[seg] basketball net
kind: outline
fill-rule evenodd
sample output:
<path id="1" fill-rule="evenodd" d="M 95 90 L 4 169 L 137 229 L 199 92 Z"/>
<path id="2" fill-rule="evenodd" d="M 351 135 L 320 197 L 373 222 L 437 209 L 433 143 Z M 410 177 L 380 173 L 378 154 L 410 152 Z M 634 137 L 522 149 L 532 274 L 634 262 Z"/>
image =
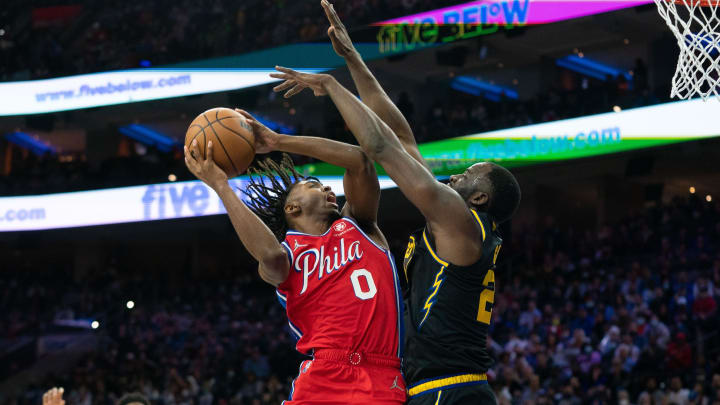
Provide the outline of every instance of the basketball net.
<path id="1" fill-rule="evenodd" d="M 688 99 L 700 96 L 705 101 L 713 95 L 720 99 L 720 34 L 718 30 L 720 26 L 720 0 L 654 0 L 660 13 L 675 36 L 680 49 L 680 53 L 675 74 L 672 83 L 671 97 L 677 97 L 681 99 Z"/>

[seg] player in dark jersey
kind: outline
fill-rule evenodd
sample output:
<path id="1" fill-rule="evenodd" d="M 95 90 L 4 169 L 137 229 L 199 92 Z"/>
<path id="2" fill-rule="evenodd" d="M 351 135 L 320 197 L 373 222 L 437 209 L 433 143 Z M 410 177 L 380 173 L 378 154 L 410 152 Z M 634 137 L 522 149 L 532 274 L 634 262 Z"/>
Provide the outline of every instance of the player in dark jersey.
<path id="1" fill-rule="evenodd" d="M 339 209 L 334 193 L 316 179 L 303 177 L 296 172 L 287 154 L 280 163 L 267 159 L 250 171 L 250 184 L 245 192 L 250 198 L 247 207 L 229 186 L 227 176 L 213 161 L 213 144 L 208 142 L 206 158 L 201 155 L 196 142 L 185 148 L 185 161 L 190 171 L 215 190 L 221 199 L 240 239 L 250 253 L 259 263 L 258 271 L 262 279 L 276 287 L 278 300 L 286 309 L 291 330 L 298 339 L 296 348 L 304 354 L 312 354 L 314 359 L 301 362 L 299 376 L 293 383 L 288 405 L 343 404 L 367 404 L 402 405 L 407 397 L 401 369 L 403 313 L 399 279 L 387 243 L 376 222 L 380 190 L 374 166 L 359 147 L 319 138 L 281 135 L 270 131 L 246 112 L 239 110 L 248 120 L 256 136 L 256 153 L 279 151 L 311 156 L 346 169 L 343 181 L 346 200 L 344 207 Z M 352 131 L 374 130 L 354 121 L 347 124 Z"/>
<path id="2" fill-rule="evenodd" d="M 419 208 L 428 221 L 425 228 L 411 236 L 405 258 L 408 322 L 404 367 L 411 404 L 493 404 L 497 402 L 484 374 L 493 363 L 485 345 L 494 301 L 495 281 L 494 267 L 502 242 L 496 226 L 510 218 L 519 204 L 520 188 L 513 175 L 505 169 L 492 163 L 481 163 L 474 165 L 461 174 L 453 176 L 447 186 L 436 181 L 420 154 L 409 124 L 386 94 L 354 48 L 346 30 L 330 4 L 324 0 L 322 4 L 331 25 L 328 32 L 336 52 L 345 59 L 366 108 L 357 107 L 355 112 L 367 125 L 379 127 L 381 136 L 355 136 L 366 153 L 383 167 L 413 204 Z M 292 96 L 307 87 L 312 88 L 316 95 L 329 94 L 339 108 L 342 103 L 358 101 L 345 98 L 337 83 L 326 75 L 306 75 L 282 68 L 283 75 L 274 76 L 287 79 L 285 86 L 278 86 L 278 90 L 290 89 L 286 97 Z"/>

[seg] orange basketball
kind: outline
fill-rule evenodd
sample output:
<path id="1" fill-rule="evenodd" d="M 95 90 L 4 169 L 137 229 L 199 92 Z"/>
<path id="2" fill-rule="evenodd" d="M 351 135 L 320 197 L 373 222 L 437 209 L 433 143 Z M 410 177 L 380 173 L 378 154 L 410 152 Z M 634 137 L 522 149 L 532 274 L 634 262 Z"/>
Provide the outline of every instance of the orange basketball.
<path id="1" fill-rule="evenodd" d="M 185 144 L 189 149 L 193 140 L 197 140 L 201 158 L 206 159 L 206 146 L 209 141 L 213 141 L 213 159 L 218 166 L 223 169 L 229 178 L 235 177 L 244 172 L 253 160 L 255 153 L 255 138 L 251 128 L 242 115 L 232 109 L 219 107 L 205 111 L 197 116 L 190 125 L 186 133 Z"/>

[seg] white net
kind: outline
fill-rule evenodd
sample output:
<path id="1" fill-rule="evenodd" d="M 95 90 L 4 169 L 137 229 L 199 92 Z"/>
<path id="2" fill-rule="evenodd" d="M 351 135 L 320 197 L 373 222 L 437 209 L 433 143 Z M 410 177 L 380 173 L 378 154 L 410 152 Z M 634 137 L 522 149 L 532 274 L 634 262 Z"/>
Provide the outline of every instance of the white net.
<path id="1" fill-rule="evenodd" d="M 714 95 L 720 100 L 720 36 L 718 29 L 720 25 L 720 0 L 654 0 L 658 7 L 659 12 L 676 37 L 680 49 L 680 53 L 675 74 L 673 78 L 671 96 L 683 99 L 688 99 L 700 96 L 705 100 Z"/>

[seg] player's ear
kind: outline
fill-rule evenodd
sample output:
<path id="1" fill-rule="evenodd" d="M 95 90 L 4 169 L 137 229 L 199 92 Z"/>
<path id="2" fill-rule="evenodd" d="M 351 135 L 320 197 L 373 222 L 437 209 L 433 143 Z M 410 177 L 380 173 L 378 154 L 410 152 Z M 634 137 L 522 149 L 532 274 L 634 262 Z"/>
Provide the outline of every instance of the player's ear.
<path id="1" fill-rule="evenodd" d="M 300 214 L 302 210 L 300 206 L 297 202 L 293 201 L 294 202 L 287 202 L 284 208 L 285 214 L 291 216 L 296 216 Z"/>
<path id="2" fill-rule="evenodd" d="M 481 191 L 476 191 L 470 196 L 469 201 L 473 206 L 479 207 L 484 205 L 488 203 L 489 201 L 489 194 L 485 192 Z"/>

